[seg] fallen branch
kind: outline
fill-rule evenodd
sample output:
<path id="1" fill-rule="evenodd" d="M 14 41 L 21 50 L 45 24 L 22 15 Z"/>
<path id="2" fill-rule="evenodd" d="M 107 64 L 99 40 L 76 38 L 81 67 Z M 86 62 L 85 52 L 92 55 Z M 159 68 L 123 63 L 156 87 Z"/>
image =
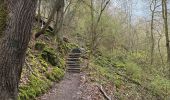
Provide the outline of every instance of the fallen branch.
<path id="1" fill-rule="evenodd" d="M 27 61 L 25 61 L 25 65 L 26 65 L 28 69 L 31 73 L 32 74 L 35 76 L 37 76 L 34 72 L 30 65 L 29 65 Z"/>
<path id="2" fill-rule="evenodd" d="M 98 85 L 98 87 L 100 91 L 104 96 L 106 100 L 111 100 L 111 99 L 104 90 L 102 86 L 103 85 Z"/>

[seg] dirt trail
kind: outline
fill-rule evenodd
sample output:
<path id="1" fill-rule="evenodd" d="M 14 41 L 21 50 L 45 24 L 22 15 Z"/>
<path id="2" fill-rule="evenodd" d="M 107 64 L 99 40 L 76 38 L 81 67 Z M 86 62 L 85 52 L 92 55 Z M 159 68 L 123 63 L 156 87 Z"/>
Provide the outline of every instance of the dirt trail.
<path id="1" fill-rule="evenodd" d="M 65 76 L 62 81 L 61 81 L 53 86 L 51 90 L 47 93 L 39 97 L 37 100 L 105 100 L 105 99 L 98 88 L 97 84 L 95 82 L 91 82 L 91 78 L 88 75 L 89 72 L 83 71 L 84 72 L 76 73 L 66 73 Z M 82 68 L 84 68 L 86 65 L 86 60 L 85 63 L 82 64 Z"/>
<path id="2" fill-rule="evenodd" d="M 59 83 L 54 85 L 54 87 L 47 93 L 37 99 L 38 100 L 80 100 L 80 93 L 79 89 L 80 85 L 80 80 L 81 74 L 77 73 L 66 73 L 66 74 L 63 80 Z"/>

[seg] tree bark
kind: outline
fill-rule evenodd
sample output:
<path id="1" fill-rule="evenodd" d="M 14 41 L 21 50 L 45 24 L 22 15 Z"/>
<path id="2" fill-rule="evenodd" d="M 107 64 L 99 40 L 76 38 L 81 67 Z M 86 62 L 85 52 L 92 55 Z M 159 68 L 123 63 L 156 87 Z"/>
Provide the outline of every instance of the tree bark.
<path id="1" fill-rule="evenodd" d="M 154 19 L 156 7 L 156 0 L 152 0 L 150 5 L 151 15 L 151 56 L 150 54 L 151 60 L 150 58 L 151 61 L 150 62 L 152 66 L 154 59 L 154 51 L 155 45 L 154 32 L 153 33 L 154 29 Z M 153 8 L 152 9 L 152 7 L 153 7 Z"/>
<path id="2" fill-rule="evenodd" d="M 0 90 L 0 99 L 3 100 L 17 100 L 18 88 L 18 86 L 22 70 L 22 67 L 24 63 L 26 50 L 27 50 L 28 44 L 30 40 L 31 34 L 31 30 L 33 22 L 33 20 L 35 16 L 35 12 L 37 0 L 4 0 L 5 3 L 7 7 L 8 12 L 7 17 L 6 26 L 3 32 L 5 34 L 3 38 L 1 39 L 0 44 Z"/>
<path id="3" fill-rule="evenodd" d="M 162 14 L 164 22 L 164 28 L 166 40 L 167 56 L 167 62 L 170 63 L 170 49 L 169 40 L 168 27 L 168 19 L 167 15 L 168 17 L 167 12 L 167 0 L 162 0 Z"/>
<path id="4" fill-rule="evenodd" d="M 64 0 L 60 0 L 60 5 L 61 5 L 59 9 L 57 10 L 57 14 L 55 20 L 56 20 L 55 23 L 54 28 L 54 32 L 53 30 L 56 39 L 58 40 L 56 41 L 54 42 L 57 42 L 58 48 L 58 50 L 62 53 L 60 54 L 64 54 L 63 47 L 63 41 L 62 30 L 63 26 L 64 14 L 64 8 L 65 4 Z"/>
<path id="5" fill-rule="evenodd" d="M 4 0 L 0 0 L 0 37 L 1 39 L 4 34 L 3 33 L 5 27 L 7 16 L 7 10 L 6 12 L 7 9 L 5 3 L 4 5 Z"/>
<path id="6" fill-rule="evenodd" d="M 38 5 L 38 29 L 40 29 L 41 25 L 41 20 L 40 22 L 41 18 L 41 0 L 39 0 Z"/>

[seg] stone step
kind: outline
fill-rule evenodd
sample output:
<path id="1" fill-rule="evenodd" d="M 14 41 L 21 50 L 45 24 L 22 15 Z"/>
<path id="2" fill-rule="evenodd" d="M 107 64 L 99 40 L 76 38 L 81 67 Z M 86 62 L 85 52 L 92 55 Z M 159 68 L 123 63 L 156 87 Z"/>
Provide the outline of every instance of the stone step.
<path id="1" fill-rule="evenodd" d="M 80 58 L 67 58 L 67 61 L 74 60 L 72 61 L 76 60 L 74 61 L 80 61 Z"/>
<path id="2" fill-rule="evenodd" d="M 68 54 L 68 56 L 80 56 L 82 54 L 78 53 L 72 53 Z"/>
<path id="3" fill-rule="evenodd" d="M 66 65 L 80 65 L 80 63 L 66 63 Z"/>
<path id="4" fill-rule="evenodd" d="M 66 65 L 69 67 L 80 67 L 80 65 Z"/>
<path id="5" fill-rule="evenodd" d="M 75 62 L 76 63 L 80 63 L 80 60 L 76 61 L 74 61 L 66 60 L 66 63 L 71 63 Z"/>
<path id="6" fill-rule="evenodd" d="M 72 59 L 76 59 L 80 60 L 80 58 L 69 58 L 71 57 L 67 58 L 67 60 Z"/>
<path id="7" fill-rule="evenodd" d="M 80 67 L 76 68 L 77 67 L 70 67 L 72 68 L 68 67 L 67 70 L 80 70 L 81 68 Z"/>
<path id="8" fill-rule="evenodd" d="M 74 58 L 67 58 L 67 61 L 80 61 L 80 59 Z"/>
<path id="9" fill-rule="evenodd" d="M 67 66 L 67 68 L 80 68 L 80 66 Z"/>
<path id="10" fill-rule="evenodd" d="M 68 55 L 71 54 L 82 54 L 80 53 L 68 53 Z"/>
<path id="11" fill-rule="evenodd" d="M 67 70 L 80 70 L 80 68 L 67 68 Z"/>
<path id="12" fill-rule="evenodd" d="M 80 61 L 66 61 L 66 64 L 80 64 Z"/>
<path id="13" fill-rule="evenodd" d="M 68 64 L 65 66 L 75 66 L 76 67 L 81 65 L 79 64 Z"/>
<path id="14" fill-rule="evenodd" d="M 73 56 L 80 57 L 82 55 L 80 54 L 75 54 L 71 53 L 73 54 L 68 54 L 68 56 Z"/>
<path id="15" fill-rule="evenodd" d="M 68 72 L 71 72 L 80 73 L 80 69 L 67 69 Z"/>
<path id="16" fill-rule="evenodd" d="M 67 71 L 69 72 L 76 73 L 80 73 L 80 62 L 81 64 L 80 59 L 81 53 L 70 53 L 69 52 L 68 57 L 66 60 Z"/>
<path id="17" fill-rule="evenodd" d="M 80 58 L 80 56 L 68 56 L 68 58 Z"/>
<path id="18" fill-rule="evenodd" d="M 80 73 L 80 71 L 76 70 L 67 70 L 67 72 L 72 73 Z"/>
<path id="19" fill-rule="evenodd" d="M 80 69 L 80 65 L 65 65 L 68 67 L 79 67 Z"/>

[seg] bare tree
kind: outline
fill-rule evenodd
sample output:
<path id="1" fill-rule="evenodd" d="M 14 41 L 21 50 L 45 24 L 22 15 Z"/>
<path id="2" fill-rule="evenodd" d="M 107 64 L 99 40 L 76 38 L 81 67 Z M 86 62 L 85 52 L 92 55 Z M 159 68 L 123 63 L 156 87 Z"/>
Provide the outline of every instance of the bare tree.
<path id="1" fill-rule="evenodd" d="M 151 56 L 150 60 L 151 66 L 153 64 L 154 58 L 154 51 L 155 45 L 154 32 L 153 33 L 154 29 L 154 19 L 156 11 L 156 9 L 161 5 L 156 5 L 158 4 L 158 0 L 151 0 L 150 6 L 151 16 L 151 30 L 150 28 L 151 34 L 151 51 L 150 58 Z"/>
<path id="2" fill-rule="evenodd" d="M 97 45 L 97 41 L 99 34 L 97 34 L 97 29 L 100 21 L 103 13 L 110 1 L 111 0 L 104 1 L 106 0 L 102 0 L 100 6 L 99 16 L 97 16 L 97 21 L 95 21 L 94 17 L 95 19 L 95 12 L 94 8 L 95 10 L 94 5 L 94 0 L 91 0 L 91 38 L 90 47 L 90 51 L 93 55 L 95 53 Z"/>

